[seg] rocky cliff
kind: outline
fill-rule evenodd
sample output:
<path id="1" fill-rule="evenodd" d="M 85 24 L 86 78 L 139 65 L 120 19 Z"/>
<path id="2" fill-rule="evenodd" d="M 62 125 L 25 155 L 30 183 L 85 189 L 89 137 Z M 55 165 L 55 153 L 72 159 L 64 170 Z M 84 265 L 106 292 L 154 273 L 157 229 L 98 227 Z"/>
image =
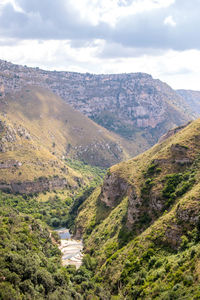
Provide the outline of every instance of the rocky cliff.
<path id="1" fill-rule="evenodd" d="M 18 194 L 23 194 L 27 195 L 31 194 L 40 193 L 46 191 L 60 190 L 65 188 L 69 188 L 66 178 L 59 178 L 58 176 L 54 176 L 56 177 L 48 178 L 42 177 L 34 181 L 12 182 L 8 184 L 6 183 L 0 182 L 0 190 L 11 193 Z"/>
<path id="2" fill-rule="evenodd" d="M 185 99 L 185 100 L 192 110 L 194 112 L 199 115 L 200 115 L 200 92 L 198 91 L 189 90 L 179 89 L 181 90 L 177 90 L 177 92 L 181 97 Z"/>
<path id="3" fill-rule="evenodd" d="M 31 68 L 15 65 L 4 61 L 0 61 L 0 71 L 1 93 L 2 97 L 11 91 L 19 91 L 23 86 L 28 84 L 42 86 L 50 89 L 75 108 L 95 121 L 106 128 L 115 132 L 127 138 L 132 139 L 140 146 L 140 152 L 156 142 L 160 136 L 173 127 L 180 125 L 194 117 L 195 113 L 192 113 L 189 106 L 181 96 L 173 90 L 166 84 L 158 80 L 153 79 L 151 75 L 140 73 L 101 75 L 85 74 L 68 72 L 46 71 L 35 68 Z"/>

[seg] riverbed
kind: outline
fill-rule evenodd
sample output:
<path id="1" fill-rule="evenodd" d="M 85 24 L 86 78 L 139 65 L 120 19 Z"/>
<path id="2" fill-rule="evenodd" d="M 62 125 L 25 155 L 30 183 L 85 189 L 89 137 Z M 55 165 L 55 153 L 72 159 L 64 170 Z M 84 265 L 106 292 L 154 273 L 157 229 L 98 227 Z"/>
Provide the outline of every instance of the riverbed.
<path id="1" fill-rule="evenodd" d="M 76 240 L 71 237 L 71 234 L 70 234 L 68 229 L 64 228 L 61 228 L 57 230 L 56 231 L 59 235 L 61 239 L 61 243 L 59 247 L 62 253 L 62 262 L 63 266 L 71 265 L 75 265 L 77 269 L 81 266 L 82 262 L 82 258 L 83 256 L 82 252 L 83 246 L 82 240 Z"/>

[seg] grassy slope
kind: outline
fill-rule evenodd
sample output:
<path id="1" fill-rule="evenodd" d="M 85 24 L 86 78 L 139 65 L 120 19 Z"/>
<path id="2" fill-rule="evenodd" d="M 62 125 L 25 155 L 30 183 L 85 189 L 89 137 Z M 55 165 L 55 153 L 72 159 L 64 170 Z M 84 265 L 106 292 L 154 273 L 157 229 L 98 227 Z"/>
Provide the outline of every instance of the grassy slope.
<path id="1" fill-rule="evenodd" d="M 67 149 L 72 155 L 78 152 L 76 148 L 84 148 L 98 142 L 103 144 L 108 143 L 114 143 L 125 144 L 122 158 L 127 156 L 130 146 L 129 142 L 106 130 L 78 112 L 73 109 L 60 98 L 49 91 L 42 88 L 28 87 L 20 93 L 14 96 L 10 103 L 8 115 L 12 121 L 19 121 L 31 128 L 31 131 L 40 144 L 59 155 L 65 154 Z M 111 152 L 106 149 L 98 149 L 99 153 L 99 156 L 102 156 L 102 160 L 110 159 L 111 163 L 115 160 Z M 95 163 L 90 157 L 86 157 L 84 153 L 82 153 L 86 160 Z M 54 143 L 54 149 L 52 149 L 52 144 Z M 96 153 L 97 159 L 98 161 L 98 153 Z M 16 116 L 16 110 L 18 113 Z"/>
<path id="2" fill-rule="evenodd" d="M 1 120 L 6 126 L 6 132 L 0 132 L 0 137 L 4 146 L 6 146 L 6 151 L 0 152 L 1 163 L 14 160 L 20 162 L 22 166 L 0 169 L 0 180 L 5 182 L 30 180 L 34 180 L 39 177 L 43 176 L 48 177 L 57 176 L 66 178 L 71 186 L 76 186 L 78 178 L 88 184 L 91 179 L 91 173 L 84 177 L 82 175 L 77 168 L 70 167 L 69 161 L 62 160 L 65 158 L 83 159 L 86 163 L 95 164 L 105 167 L 129 156 L 132 143 L 128 142 L 114 134 L 109 132 L 78 112 L 75 111 L 61 99 L 45 89 L 28 86 L 24 88 L 21 92 L 7 96 L 6 100 L 7 104 L 2 106 Z M 22 129 L 31 136 L 28 140 L 25 135 L 17 133 Z M 10 135 L 14 136 L 14 140 L 9 140 Z M 117 144 L 121 147 L 122 151 L 118 148 Z M 7 134 L 7 140 L 4 139 Z"/>
<path id="3" fill-rule="evenodd" d="M 115 205 L 111 210 L 99 199 L 100 191 L 99 187 L 83 205 L 78 217 L 76 226 L 84 231 L 85 245 L 86 250 L 93 256 L 97 258 L 99 265 L 96 272 L 96 280 L 103 283 L 113 293 L 128 299 L 190 299 L 191 294 L 198 300 L 199 292 L 199 259 L 200 254 L 199 235 L 199 215 L 200 211 L 199 198 L 200 185 L 199 178 L 199 172 L 200 120 L 197 120 L 167 140 L 157 145 L 135 158 L 110 168 L 109 173 L 124 179 L 136 192 L 139 199 L 146 200 L 145 205 L 141 204 L 140 210 L 144 210 L 146 217 L 133 224 L 131 230 L 127 230 L 127 208 L 129 204 L 130 188 L 126 193 L 120 203 Z M 191 164 L 181 164 L 179 159 L 184 159 L 180 151 L 174 151 L 173 145 L 179 145 L 181 150 L 185 151 L 185 156 L 191 160 Z M 162 209 L 152 213 L 152 201 L 162 203 Z M 147 187 L 145 181 L 154 182 L 148 191 L 142 188 Z M 155 168 L 152 162 L 159 159 L 158 163 Z M 173 180 L 178 176 L 180 180 L 176 184 Z M 150 215 L 151 219 L 146 218 Z"/>

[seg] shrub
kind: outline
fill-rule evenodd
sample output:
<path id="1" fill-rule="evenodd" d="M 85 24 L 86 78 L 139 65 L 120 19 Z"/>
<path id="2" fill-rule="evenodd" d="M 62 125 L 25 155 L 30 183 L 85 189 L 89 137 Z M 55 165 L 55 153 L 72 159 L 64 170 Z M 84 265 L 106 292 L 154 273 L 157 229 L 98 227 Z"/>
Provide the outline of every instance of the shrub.
<path id="1" fill-rule="evenodd" d="M 185 286 L 191 286 L 193 283 L 193 277 L 190 275 L 186 275 L 184 278 L 183 282 Z"/>

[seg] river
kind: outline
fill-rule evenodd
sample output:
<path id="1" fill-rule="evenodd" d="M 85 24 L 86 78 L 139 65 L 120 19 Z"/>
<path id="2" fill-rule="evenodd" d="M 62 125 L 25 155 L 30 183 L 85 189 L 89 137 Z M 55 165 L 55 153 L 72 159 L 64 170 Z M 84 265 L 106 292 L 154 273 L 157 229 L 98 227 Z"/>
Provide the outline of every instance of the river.
<path id="1" fill-rule="evenodd" d="M 77 269 L 81 266 L 82 262 L 82 258 L 83 256 L 82 252 L 83 246 L 82 240 L 78 240 L 72 239 L 68 229 L 64 228 L 61 228 L 55 231 L 59 234 L 59 235 L 61 239 L 61 243 L 59 247 L 62 253 L 62 263 L 64 266 L 69 265 L 75 265 Z"/>

